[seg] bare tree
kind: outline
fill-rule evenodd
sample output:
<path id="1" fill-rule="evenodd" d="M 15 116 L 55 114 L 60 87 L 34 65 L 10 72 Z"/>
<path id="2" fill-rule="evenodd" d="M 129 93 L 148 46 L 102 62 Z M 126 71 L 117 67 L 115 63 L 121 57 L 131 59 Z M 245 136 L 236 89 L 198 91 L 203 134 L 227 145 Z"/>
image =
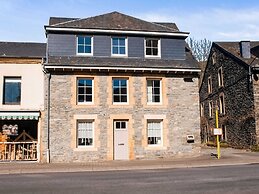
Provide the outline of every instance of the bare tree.
<path id="1" fill-rule="evenodd" d="M 206 39 L 197 40 L 193 38 L 190 38 L 186 40 L 188 44 L 191 49 L 194 56 L 198 62 L 203 62 L 207 61 L 209 53 L 210 53 L 210 49 L 212 44 L 212 42 Z"/>

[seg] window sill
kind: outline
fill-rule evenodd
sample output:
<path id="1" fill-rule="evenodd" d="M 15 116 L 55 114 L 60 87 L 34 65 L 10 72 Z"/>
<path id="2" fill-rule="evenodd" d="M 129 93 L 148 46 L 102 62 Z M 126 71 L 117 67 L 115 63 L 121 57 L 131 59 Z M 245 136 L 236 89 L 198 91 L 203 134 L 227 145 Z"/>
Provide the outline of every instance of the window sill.
<path id="1" fill-rule="evenodd" d="M 3 105 L 8 106 L 20 106 L 22 104 L 18 103 L 3 103 Z"/>
<path id="2" fill-rule="evenodd" d="M 127 55 L 119 55 L 111 54 L 111 57 L 116 58 L 127 58 L 129 56 Z"/>
<path id="3" fill-rule="evenodd" d="M 147 102 L 147 105 L 150 106 L 154 105 L 155 106 L 159 106 L 164 105 L 160 102 L 155 103 L 157 102 Z"/>
<path id="4" fill-rule="evenodd" d="M 112 105 L 116 106 L 120 105 L 119 106 L 121 105 L 124 106 L 124 105 L 128 106 L 130 104 L 128 103 L 112 103 Z"/>
<path id="5" fill-rule="evenodd" d="M 93 53 L 76 53 L 76 56 L 89 56 L 89 57 L 93 56 Z"/>
<path id="6" fill-rule="evenodd" d="M 150 59 L 161 59 L 161 56 L 153 56 L 145 55 L 145 58 Z"/>
<path id="7" fill-rule="evenodd" d="M 94 146 L 91 146 L 87 147 L 78 147 L 73 150 L 77 152 L 81 152 L 94 151 L 98 151 L 97 148 L 93 147 Z"/>
<path id="8" fill-rule="evenodd" d="M 77 103 L 78 106 L 82 106 L 95 105 L 93 102 L 88 102 L 90 103 Z"/>
<path id="9" fill-rule="evenodd" d="M 147 145 L 147 147 L 145 147 L 145 150 L 166 150 L 167 148 L 161 145 Z"/>

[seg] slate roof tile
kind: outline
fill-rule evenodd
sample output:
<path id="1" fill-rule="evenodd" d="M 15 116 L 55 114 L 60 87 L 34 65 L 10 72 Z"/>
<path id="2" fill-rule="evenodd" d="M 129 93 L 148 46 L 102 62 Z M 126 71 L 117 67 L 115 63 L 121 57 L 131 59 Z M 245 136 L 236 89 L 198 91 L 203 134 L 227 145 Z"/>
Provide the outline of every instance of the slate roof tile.
<path id="1" fill-rule="evenodd" d="M 49 26 L 53 27 L 66 28 L 92 29 L 115 30 L 127 30 L 138 31 L 161 32 L 179 32 L 179 30 L 175 23 L 157 23 L 149 22 L 130 16 L 117 12 L 112 12 L 105 14 L 96 16 L 82 19 L 74 18 L 68 19 L 70 18 L 50 18 L 50 21 Z"/>
<path id="2" fill-rule="evenodd" d="M 255 53 L 259 54 L 258 50 L 259 46 L 259 41 L 252 41 L 250 42 L 251 50 L 251 58 L 247 59 L 242 57 L 241 55 L 240 48 L 240 42 L 215 42 L 216 46 L 217 45 L 237 58 L 248 64 L 248 65 L 257 63 L 258 65 L 259 63 L 259 59 L 257 59 Z"/>
<path id="3" fill-rule="evenodd" d="M 46 56 L 46 44 L 44 43 L 38 43 L 20 42 L 0 42 L 0 57 L 17 57 L 36 58 L 42 58 Z"/>

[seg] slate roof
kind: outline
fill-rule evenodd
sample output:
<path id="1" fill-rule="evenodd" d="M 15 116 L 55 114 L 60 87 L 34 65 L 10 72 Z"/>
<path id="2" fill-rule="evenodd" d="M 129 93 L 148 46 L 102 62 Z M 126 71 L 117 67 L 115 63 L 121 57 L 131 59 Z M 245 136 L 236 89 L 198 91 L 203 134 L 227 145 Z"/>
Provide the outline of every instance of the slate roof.
<path id="1" fill-rule="evenodd" d="M 50 27 L 52 25 L 53 25 L 66 22 L 75 20 L 79 20 L 81 18 L 71 18 L 57 17 L 50 17 L 49 22 Z"/>
<path id="2" fill-rule="evenodd" d="M 252 41 L 250 42 L 251 52 L 251 58 L 248 59 L 241 57 L 240 46 L 240 42 L 214 42 L 216 43 L 213 43 L 222 49 L 226 52 L 237 58 L 242 61 L 248 64 L 249 66 L 252 62 L 252 65 L 257 64 L 259 65 L 259 59 L 255 59 L 256 57 L 255 55 L 256 53 L 259 54 L 258 49 L 259 51 L 259 41 Z"/>
<path id="3" fill-rule="evenodd" d="M 50 18 L 50 19 L 49 27 L 68 28 L 87 29 L 91 29 L 114 30 L 123 30 L 138 31 L 159 32 L 166 32 L 170 33 L 174 32 L 181 33 L 177 27 L 176 24 L 172 23 L 155 23 L 149 22 L 130 16 L 117 12 L 112 12 L 105 14 L 96 16 L 83 19 L 73 18 Z M 187 32 L 182 32 L 185 33 Z"/>
<path id="4" fill-rule="evenodd" d="M 198 63 L 194 58 L 192 55 L 190 50 L 186 48 L 186 59 L 184 60 L 172 60 L 154 59 L 150 59 L 122 58 L 100 57 L 88 57 L 70 56 L 66 57 L 62 56 L 49 56 L 48 59 L 48 64 L 46 64 L 46 66 L 57 65 L 69 65 L 93 67 L 118 67 L 141 68 L 148 68 L 171 69 L 175 69 L 179 68 L 184 69 L 199 69 Z"/>
<path id="5" fill-rule="evenodd" d="M 0 42 L 0 57 L 4 57 L 27 58 L 42 58 L 46 56 L 46 44 L 44 43 L 37 43 L 19 42 Z"/>

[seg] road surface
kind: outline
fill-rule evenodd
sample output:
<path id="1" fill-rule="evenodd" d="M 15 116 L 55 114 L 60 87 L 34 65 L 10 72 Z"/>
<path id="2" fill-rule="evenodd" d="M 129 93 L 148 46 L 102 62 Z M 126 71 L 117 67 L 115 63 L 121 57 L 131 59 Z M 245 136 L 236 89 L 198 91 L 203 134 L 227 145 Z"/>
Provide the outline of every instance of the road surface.
<path id="1" fill-rule="evenodd" d="M 109 193 L 114 194 L 124 194 L 128 193 L 133 194 L 172 194 L 176 193 L 185 194 L 195 193 L 199 194 L 208 193 L 225 193 L 223 194 L 233 193 L 237 194 L 242 193 L 259 193 L 259 164 L 254 164 L 252 165 L 228 166 L 201 168 L 166 169 L 160 170 L 146 170 L 124 171 L 92 172 L 56 173 L 28 174 L 20 174 L 0 175 L 0 181 L 1 185 L 0 189 L 0 193 L 3 194 L 17 193 L 22 194 L 50 193 L 57 194 L 71 194 L 75 193 L 90 194 L 105 194 Z"/>

